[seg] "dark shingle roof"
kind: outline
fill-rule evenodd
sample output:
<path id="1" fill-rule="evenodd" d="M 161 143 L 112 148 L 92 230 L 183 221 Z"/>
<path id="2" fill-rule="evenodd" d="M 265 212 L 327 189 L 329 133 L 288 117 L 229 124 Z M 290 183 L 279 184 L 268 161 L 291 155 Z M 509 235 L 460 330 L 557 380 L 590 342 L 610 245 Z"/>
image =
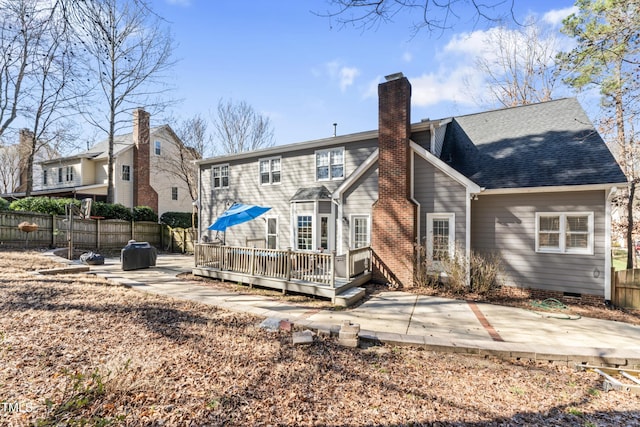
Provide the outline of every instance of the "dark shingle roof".
<path id="1" fill-rule="evenodd" d="M 457 170 L 482 187 L 489 189 L 576 185 L 620 183 L 627 182 L 626 178 L 606 145 L 591 123 L 576 99 L 568 98 L 559 100 L 458 117 L 454 118 L 448 126 L 441 158 Z"/>
<path id="2" fill-rule="evenodd" d="M 291 199 L 291 201 L 300 201 L 323 200 L 330 200 L 331 194 L 328 189 L 324 186 L 320 186 L 318 187 L 300 188 Z"/>

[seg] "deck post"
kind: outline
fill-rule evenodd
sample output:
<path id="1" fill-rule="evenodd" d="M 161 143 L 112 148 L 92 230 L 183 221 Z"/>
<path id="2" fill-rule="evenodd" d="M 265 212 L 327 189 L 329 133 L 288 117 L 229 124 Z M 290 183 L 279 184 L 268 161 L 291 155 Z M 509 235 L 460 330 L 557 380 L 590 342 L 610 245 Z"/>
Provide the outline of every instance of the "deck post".
<path id="1" fill-rule="evenodd" d="M 335 288 L 335 263 L 336 251 L 332 249 L 331 253 L 330 264 L 330 273 L 331 275 L 330 280 L 330 284 L 332 288 Z"/>
<path id="2" fill-rule="evenodd" d="M 251 248 L 250 259 L 250 275 L 253 276 L 254 276 L 255 270 L 255 254 L 256 250 L 255 248 Z M 250 287 L 252 288 L 252 284 Z"/>
<path id="3" fill-rule="evenodd" d="M 351 275 L 350 276 L 351 254 L 351 249 L 349 248 L 346 253 L 345 256 L 345 274 L 348 282 Z"/>
<path id="4" fill-rule="evenodd" d="M 287 282 L 291 280 L 291 271 L 292 267 L 291 258 L 291 247 L 287 247 L 286 264 L 285 266 L 286 270 L 286 278 Z"/>

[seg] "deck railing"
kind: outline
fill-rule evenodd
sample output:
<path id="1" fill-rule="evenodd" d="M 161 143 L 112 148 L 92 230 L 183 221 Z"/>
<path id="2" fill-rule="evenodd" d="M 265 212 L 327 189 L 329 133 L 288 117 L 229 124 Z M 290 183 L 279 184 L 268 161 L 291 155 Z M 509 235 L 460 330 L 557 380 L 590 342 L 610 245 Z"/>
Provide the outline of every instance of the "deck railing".
<path id="1" fill-rule="evenodd" d="M 251 275 L 270 277 L 287 280 L 300 280 L 335 287 L 336 275 L 336 253 L 297 252 L 299 251 L 240 247 L 201 243 L 196 245 L 195 256 L 195 266 L 231 271 Z M 348 278 L 364 273 L 369 269 L 371 252 L 369 247 L 349 251 L 345 256 L 346 274 L 339 274 Z"/>

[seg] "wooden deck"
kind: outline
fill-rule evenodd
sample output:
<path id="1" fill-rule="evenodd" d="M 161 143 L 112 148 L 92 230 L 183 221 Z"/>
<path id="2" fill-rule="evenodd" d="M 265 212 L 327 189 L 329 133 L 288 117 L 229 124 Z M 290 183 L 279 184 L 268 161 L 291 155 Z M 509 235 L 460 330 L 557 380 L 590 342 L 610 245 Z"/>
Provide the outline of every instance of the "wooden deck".
<path id="1" fill-rule="evenodd" d="M 348 305 L 358 299 L 358 294 L 348 290 L 366 284 L 371 278 L 371 251 L 368 247 L 349 251 L 346 255 L 337 256 L 333 253 L 299 252 L 288 250 L 277 250 L 257 248 L 224 246 L 212 244 L 197 244 L 195 250 L 195 266 L 192 274 L 228 281 L 244 283 L 250 286 L 258 286 L 280 290 L 284 293 L 293 292 L 328 298 L 335 304 Z"/>

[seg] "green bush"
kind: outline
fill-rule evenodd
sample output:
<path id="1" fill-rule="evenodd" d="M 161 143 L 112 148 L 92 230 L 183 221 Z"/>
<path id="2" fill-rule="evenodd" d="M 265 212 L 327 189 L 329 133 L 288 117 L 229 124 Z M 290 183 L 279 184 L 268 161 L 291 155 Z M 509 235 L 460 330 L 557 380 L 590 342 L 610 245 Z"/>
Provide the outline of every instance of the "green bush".
<path id="1" fill-rule="evenodd" d="M 130 209 L 121 204 L 110 204 L 103 202 L 94 202 L 92 205 L 92 211 L 91 215 L 94 216 L 102 217 L 106 219 L 119 219 L 127 221 L 130 221 L 134 218 Z"/>
<path id="2" fill-rule="evenodd" d="M 172 228 L 192 228 L 192 214 L 188 212 L 164 212 L 160 218 L 160 222 L 167 225 Z M 197 215 L 195 220 L 197 224 Z"/>
<path id="3" fill-rule="evenodd" d="M 8 210 L 9 208 L 10 203 L 5 199 L 0 197 L 0 210 Z"/>
<path id="4" fill-rule="evenodd" d="M 133 208 L 133 221 L 143 221 L 158 222 L 158 215 L 154 212 L 152 208 L 145 206 L 138 206 Z"/>
<path id="5" fill-rule="evenodd" d="M 66 210 L 66 206 L 72 203 L 79 208 L 81 204 L 81 201 L 68 198 L 31 197 L 28 197 L 13 201 L 9 206 L 10 210 L 20 211 L 41 213 L 55 215 L 65 215 Z"/>

